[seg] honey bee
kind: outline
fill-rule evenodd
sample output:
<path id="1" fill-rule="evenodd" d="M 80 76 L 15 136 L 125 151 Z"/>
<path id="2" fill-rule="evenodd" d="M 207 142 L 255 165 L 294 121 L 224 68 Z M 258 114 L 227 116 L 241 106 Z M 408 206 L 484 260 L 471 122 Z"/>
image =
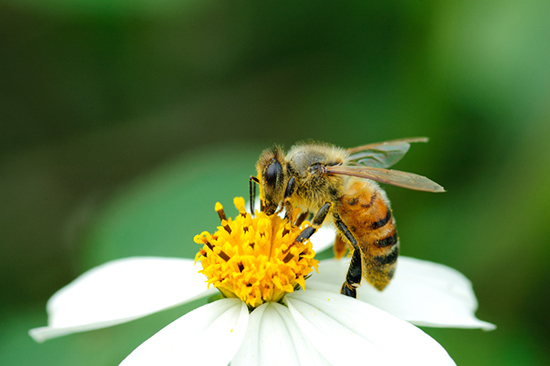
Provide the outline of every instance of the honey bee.
<path id="1" fill-rule="evenodd" d="M 385 192 L 376 182 L 386 183 L 410 189 L 431 192 L 444 192 L 443 187 L 427 178 L 411 173 L 386 169 L 401 159 L 406 154 L 412 142 L 428 142 L 428 138 L 420 137 L 394 140 L 346 149 L 323 143 L 300 143 L 292 147 L 286 155 L 279 145 L 262 152 L 256 165 L 257 177 L 251 176 L 249 181 L 251 213 L 256 192 L 256 183 L 260 188 L 261 210 L 270 215 L 285 210 L 287 217 L 294 223 L 293 212 L 297 206 L 301 213 L 294 224 L 298 225 L 309 215 L 315 213 L 311 226 L 306 228 L 295 240 L 301 242 L 311 237 L 326 219 L 337 228 L 337 236 L 334 246 L 337 258 L 342 257 L 347 247 L 353 251 L 349 268 L 341 290 L 342 294 L 356 298 L 356 289 L 363 278 L 380 291 L 388 285 L 395 272 L 399 250 L 399 242 L 389 201 Z"/>

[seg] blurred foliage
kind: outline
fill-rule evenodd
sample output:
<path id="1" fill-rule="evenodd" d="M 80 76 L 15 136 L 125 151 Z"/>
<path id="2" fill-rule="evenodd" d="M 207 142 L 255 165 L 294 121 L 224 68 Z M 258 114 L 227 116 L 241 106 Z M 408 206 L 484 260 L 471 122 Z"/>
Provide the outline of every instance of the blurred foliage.
<path id="1" fill-rule="evenodd" d="M 262 149 L 276 143 L 289 145 L 308 138 L 349 146 L 408 136 L 429 135 L 430 144 L 415 145 L 396 168 L 423 174 L 444 185 L 448 193 L 435 195 L 387 187 L 397 219 L 403 254 L 439 262 L 458 269 L 472 280 L 480 303 L 479 317 L 498 325 L 496 332 L 426 328 L 461 365 L 549 365 L 550 317 L 548 312 L 550 273 L 546 268 L 549 257 L 550 177 L 548 140 L 550 136 L 550 2 L 543 0 L 399 2 L 242 2 L 188 1 L 4 0 L 0 2 L 0 255 L 0 364 L 116 364 L 143 340 L 201 302 L 163 312 L 128 324 L 36 344 L 25 333 L 30 328 L 46 324 L 44 305 L 49 296 L 87 269 L 112 259 L 133 255 L 192 256 L 195 251 L 191 236 L 216 225 L 214 202 L 219 201 L 230 208 L 233 196 L 247 196 L 247 180 Z"/>

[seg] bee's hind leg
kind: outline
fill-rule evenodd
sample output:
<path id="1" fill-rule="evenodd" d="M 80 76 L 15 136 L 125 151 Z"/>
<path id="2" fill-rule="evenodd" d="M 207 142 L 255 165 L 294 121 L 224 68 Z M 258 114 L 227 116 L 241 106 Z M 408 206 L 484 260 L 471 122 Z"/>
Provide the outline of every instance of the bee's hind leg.
<path id="1" fill-rule="evenodd" d="M 345 281 L 341 288 L 341 293 L 350 297 L 356 298 L 356 289 L 360 284 L 362 277 L 362 262 L 361 253 L 356 240 L 338 214 L 334 213 L 333 215 L 335 224 L 342 235 L 346 237 L 354 249 L 348 270 Z"/>
<path id="2" fill-rule="evenodd" d="M 362 275 L 361 254 L 359 249 L 353 251 L 351 262 L 347 272 L 346 279 L 341 288 L 341 294 L 351 297 L 356 298 L 356 289 L 359 285 L 361 281 Z"/>

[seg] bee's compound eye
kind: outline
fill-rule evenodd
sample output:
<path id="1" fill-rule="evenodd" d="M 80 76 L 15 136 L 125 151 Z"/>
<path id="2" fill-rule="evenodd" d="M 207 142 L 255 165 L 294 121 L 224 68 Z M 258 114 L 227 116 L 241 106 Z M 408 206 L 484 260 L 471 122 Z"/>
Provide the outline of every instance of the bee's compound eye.
<path id="1" fill-rule="evenodd" d="M 269 166 L 265 169 L 264 174 L 264 179 L 267 185 L 274 187 L 276 185 L 278 177 L 282 174 L 282 167 L 278 160 L 272 160 L 272 161 Z"/>

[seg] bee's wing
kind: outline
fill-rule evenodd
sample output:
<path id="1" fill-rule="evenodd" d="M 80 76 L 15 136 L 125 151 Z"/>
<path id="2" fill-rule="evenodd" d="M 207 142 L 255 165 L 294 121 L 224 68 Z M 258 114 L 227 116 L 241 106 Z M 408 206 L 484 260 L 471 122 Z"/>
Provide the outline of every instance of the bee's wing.
<path id="1" fill-rule="evenodd" d="M 374 167 L 360 166 L 328 166 L 326 169 L 328 173 L 359 177 L 374 180 L 376 181 L 410 189 L 431 192 L 445 192 L 444 188 L 438 184 L 425 177 L 411 173 L 401 171 L 384 169 Z"/>
<path id="2" fill-rule="evenodd" d="M 370 144 L 348 149 L 350 164 L 355 165 L 361 165 L 379 168 L 387 168 L 398 162 L 407 152 L 412 142 L 427 142 L 429 138 L 423 137 L 413 137 Z"/>

